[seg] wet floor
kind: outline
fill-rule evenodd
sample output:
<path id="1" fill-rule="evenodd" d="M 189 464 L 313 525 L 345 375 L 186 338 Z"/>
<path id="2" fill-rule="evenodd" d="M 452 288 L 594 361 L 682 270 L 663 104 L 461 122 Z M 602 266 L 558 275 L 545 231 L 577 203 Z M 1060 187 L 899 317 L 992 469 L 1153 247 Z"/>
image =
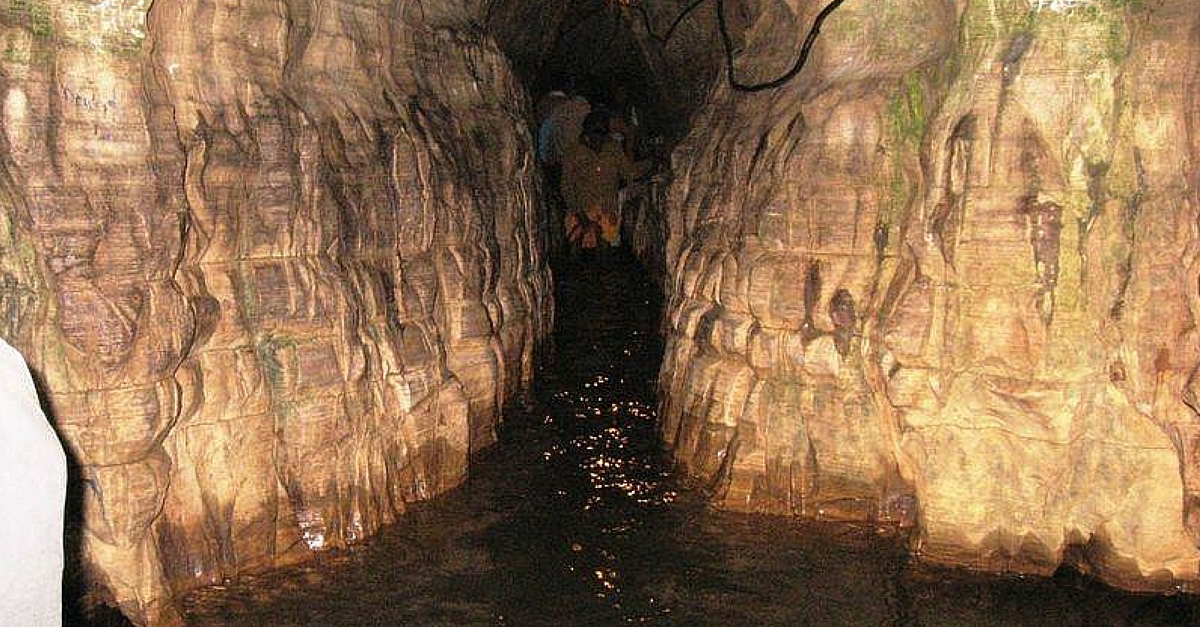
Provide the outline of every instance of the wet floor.
<path id="1" fill-rule="evenodd" d="M 723 514 L 707 509 L 699 495 L 682 487 L 673 475 L 655 429 L 655 378 L 663 346 L 656 333 L 659 301 L 634 264 L 625 260 L 583 272 L 559 273 L 555 362 L 540 378 L 535 398 L 507 413 L 498 444 L 477 462 L 466 485 L 432 502 L 418 506 L 392 528 L 354 550 L 322 555 L 310 565 L 247 578 L 232 586 L 200 590 L 185 600 L 190 626 L 350 627 L 416 625 L 584 625 L 1038 626 L 1057 627 L 1200 625 L 1200 604 L 1192 597 L 1141 596 L 1118 593 L 1066 572 L 1053 579 L 987 578 L 909 566 L 902 539 L 855 527 L 813 525 L 777 518 Z"/>

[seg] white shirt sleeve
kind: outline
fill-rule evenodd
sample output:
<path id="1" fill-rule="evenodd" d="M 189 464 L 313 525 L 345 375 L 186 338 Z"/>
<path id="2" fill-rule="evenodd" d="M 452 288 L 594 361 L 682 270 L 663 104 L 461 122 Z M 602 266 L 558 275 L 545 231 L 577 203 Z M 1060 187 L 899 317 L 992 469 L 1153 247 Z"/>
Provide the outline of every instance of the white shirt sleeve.
<path id="1" fill-rule="evenodd" d="M 66 487 L 66 459 L 58 438 L 42 412 L 32 378 L 23 358 L 13 347 L 0 338 L 0 556 L 0 627 L 59 627 L 62 621 L 63 524 Z"/>

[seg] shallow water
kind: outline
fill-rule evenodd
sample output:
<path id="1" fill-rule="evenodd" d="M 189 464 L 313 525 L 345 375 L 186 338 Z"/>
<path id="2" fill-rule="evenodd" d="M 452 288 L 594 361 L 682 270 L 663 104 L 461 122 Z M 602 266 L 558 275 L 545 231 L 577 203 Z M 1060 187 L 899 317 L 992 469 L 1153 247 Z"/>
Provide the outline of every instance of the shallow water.
<path id="1" fill-rule="evenodd" d="M 871 529 L 714 512 L 674 478 L 655 429 L 655 378 L 663 346 L 656 333 L 659 302 L 627 260 L 598 271 L 559 275 L 555 362 L 539 378 L 539 389 L 525 404 L 507 411 L 499 443 L 478 460 L 464 486 L 432 502 L 416 506 L 398 524 L 354 550 L 321 555 L 309 565 L 242 579 L 234 585 L 199 590 L 184 601 L 192 626 L 547 625 L 808 625 L 999 626 L 1200 625 L 1197 598 L 1124 595 L 1067 572 L 1052 579 L 995 578 L 915 567 L 907 561 L 903 538 L 878 534 Z"/>

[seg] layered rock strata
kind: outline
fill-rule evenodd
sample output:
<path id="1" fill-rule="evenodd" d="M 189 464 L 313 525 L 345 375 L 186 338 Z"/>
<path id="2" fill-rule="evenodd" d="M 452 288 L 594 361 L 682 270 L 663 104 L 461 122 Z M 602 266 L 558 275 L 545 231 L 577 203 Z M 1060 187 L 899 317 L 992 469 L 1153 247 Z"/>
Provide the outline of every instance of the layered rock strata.
<path id="1" fill-rule="evenodd" d="M 490 444 L 503 401 L 527 385 L 549 324 L 550 300 L 524 95 L 492 41 L 456 20 L 475 8 L 332 0 L 281 3 L 172 0 L 98 5 L 33 1 L 8 4 L 3 15 L 0 276 L 1 335 L 20 347 L 43 382 L 53 417 L 83 473 L 87 556 L 114 601 L 138 624 L 177 624 L 171 593 L 357 541 L 394 519 L 410 502 L 437 494 L 463 480 L 470 454 Z"/>
<path id="2" fill-rule="evenodd" d="M 1197 582 L 1200 534 L 1197 465 L 1200 274 L 1199 85 L 1200 15 L 1189 0 L 890 0 L 876 3 L 845 2 L 825 24 L 812 58 L 799 77 L 778 89 L 746 94 L 719 80 L 674 158 L 677 177 L 667 205 L 668 354 L 661 378 L 663 432 L 685 470 L 714 488 L 720 505 L 736 509 L 916 525 L 917 551 L 930 559 L 984 568 L 1046 573 L 1066 558 L 1116 584 L 1146 589 Z M 822 2 L 763 3 L 737 41 L 736 72 L 742 82 L 770 80 L 786 71 Z"/>
<path id="3" fill-rule="evenodd" d="M 716 81 L 677 152 L 666 216 L 638 214 L 635 245 L 664 262 L 669 345 L 662 377 L 664 435 L 684 468 L 734 509 L 912 524 L 922 556 L 984 568 L 1047 572 L 1067 558 L 1122 586 L 1155 587 L 1196 582 L 1200 531 L 1200 337 L 1200 198 L 1198 194 L 1200 19 L 1191 0 L 846 0 L 826 25 L 805 71 L 779 89 L 745 94 Z M 470 453 L 489 444 L 502 401 L 526 385 L 549 322 L 549 295 L 523 95 L 498 48 L 470 20 L 506 35 L 527 68 L 541 64 L 552 28 L 522 28 L 522 16 L 541 15 L 561 27 L 569 11 L 502 3 L 492 17 L 478 4 L 187 0 L 98 4 L 12 0 L 0 11 L 0 125 L 0 334 L 21 348 L 41 380 L 58 429 L 83 472 L 87 555 L 113 599 L 139 624 L 175 624 L 171 592 L 359 540 L 418 500 L 461 481 Z M 712 3 L 699 7 L 667 47 L 653 37 L 689 1 L 652 6 L 650 28 L 625 11 L 668 112 L 690 112 L 695 88 L 671 77 L 711 77 L 719 60 Z M 821 1 L 727 3 L 738 77 L 745 83 L 771 79 L 786 71 Z"/>

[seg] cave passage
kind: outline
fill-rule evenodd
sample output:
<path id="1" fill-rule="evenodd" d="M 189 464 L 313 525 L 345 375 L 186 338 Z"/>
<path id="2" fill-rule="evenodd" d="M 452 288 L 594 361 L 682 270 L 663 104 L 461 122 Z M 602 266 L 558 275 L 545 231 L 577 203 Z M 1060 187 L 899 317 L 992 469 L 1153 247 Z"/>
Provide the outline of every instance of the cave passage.
<path id="1" fill-rule="evenodd" d="M 689 131 L 688 123 L 716 75 L 719 45 L 710 3 L 637 3 L 608 0 L 580 0 L 573 2 L 495 0 L 487 26 L 512 63 L 515 73 L 535 100 L 550 90 L 561 90 L 588 98 L 593 103 L 637 110 L 645 135 L 664 137 L 671 144 Z"/>
<path id="2" fill-rule="evenodd" d="M 53 424 L 68 455 L 65 625 L 108 620 L 89 606 L 110 603 L 137 625 L 383 625 L 1200 625 L 1200 165 L 1200 17 L 1195 0 L 148 0 L 144 2 L 9 1 L 0 23 L 6 43 L 0 93 L 0 337 L 21 353 L 25 418 Z M 624 242 L 637 258 L 553 269 L 564 231 L 533 147 L 543 96 L 560 88 L 636 117 L 666 172 L 624 214 Z M 28 494 L 60 522 L 61 494 L 19 481 L 21 508 Z M 937 570 L 931 564 L 1052 576 L 1020 579 Z M 572 133 L 584 107 L 570 106 L 551 127 Z M 16 514 L 5 519 L 14 532 L 49 530 Z M 27 585 L 32 576 L 7 554 L 8 577 Z M 60 477 L 59 451 L 35 474 Z M 1096 582 L 1171 596 L 1116 593 Z M 0 627 L 29 617 L 0 610 Z M 51 536 L 41 557 L 60 563 Z"/>
<path id="3" fill-rule="evenodd" d="M 909 558 L 909 539 L 892 529 L 720 512 L 708 506 L 707 486 L 684 485 L 659 437 L 657 382 L 663 351 L 659 323 L 662 301 L 639 262 L 627 257 L 598 266 L 561 259 L 556 270 L 554 353 L 529 396 L 506 410 L 497 443 L 473 462 L 467 483 L 430 502 L 414 504 L 401 521 L 354 549 L 321 554 L 310 564 L 239 579 L 230 585 L 198 590 L 183 600 L 189 624 L 197 626 L 537 625 L 1002 625 L 1061 627 L 1065 625 L 1194 625 L 1197 615 L 1194 599 L 1141 597 L 1111 590 L 1067 568 L 1050 580 L 978 576 L 914 564 Z M 555 3 L 500 3 L 501 11 L 529 11 L 544 39 L 538 47 L 520 42 L 529 32 L 497 33 L 532 100 L 552 89 L 566 89 L 599 105 L 624 100 L 642 113 L 644 135 L 674 143 L 687 132 L 695 94 L 720 77 L 713 56 L 689 66 L 670 65 L 656 51 L 629 5 L 601 0 L 586 0 L 555 7 Z M 711 54 L 717 51 L 712 13 L 703 21 L 680 23 L 693 48 L 708 37 Z M 661 27 L 673 15 L 668 4 L 646 15 Z M 699 16 L 713 7 L 697 4 Z"/>
<path id="4" fill-rule="evenodd" d="M 370 625 L 959 625 L 1189 625 L 1191 608 L 1178 598 L 1120 595 L 1079 576 L 1064 575 L 1049 582 L 967 576 L 909 567 L 903 538 L 866 528 L 717 512 L 704 506 L 702 491 L 679 485 L 656 433 L 655 382 L 662 346 L 657 334 L 658 296 L 632 260 L 601 269 L 567 269 L 557 274 L 558 317 L 553 364 L 544 370 L 533 396 L 507 413 L 497 445 L 482 455 L 466 484 L 433 501 L 413 507 L 400 522 L 353 550 L 321 554 L 310 564 L 241 579 L 227 586 L 199 590 L 184 600 L 190 626 L 359 627 Z"/>

